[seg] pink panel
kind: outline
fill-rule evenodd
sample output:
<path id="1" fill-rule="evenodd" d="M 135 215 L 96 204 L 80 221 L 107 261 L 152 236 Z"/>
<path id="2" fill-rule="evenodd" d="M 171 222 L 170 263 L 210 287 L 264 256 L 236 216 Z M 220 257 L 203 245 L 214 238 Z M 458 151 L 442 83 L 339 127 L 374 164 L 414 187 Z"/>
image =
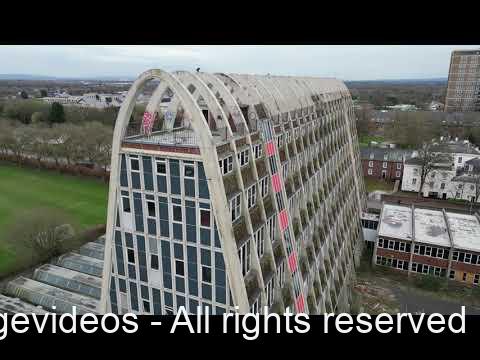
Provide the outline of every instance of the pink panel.
<path id="1" fill-rule="evenodd" d="M 266 144 L 266 150 L 267 156 L 271 156 L 271 155 L 275 154 L 276 150 L 275 147 L 275 143 L 272 141 L 271 141 Z"/>
<path id="2" fill-rule="evenodd" d="M 278 173 L 272 176 L 272 182 L 275 193 L 277 193 L 281 191 L 282 185 L 281 187 L 281 182 L 279 174 Z"/>
<path id="3" fill-rule="evenodd" d="M 288 224 L 288 216 L 285 208 L 284 210 L 279 213 L 279 217 L 280 227 L 281 231 L 283 231 L 287 228 Z"/>
<path id="4" fill-rule="evenodd" d="M 289 267 L 292 273 L 296 271 L 297 265 L 296 253 L 294 250 L 289 257 L 288 259 Z"/>
<path id="5" fill-rule="evenodd" d="M 300 295 L 296 300 L 296 304 L 297 312 L 303 312 L 304 310 L 304 300 L 303 295 Z"/>

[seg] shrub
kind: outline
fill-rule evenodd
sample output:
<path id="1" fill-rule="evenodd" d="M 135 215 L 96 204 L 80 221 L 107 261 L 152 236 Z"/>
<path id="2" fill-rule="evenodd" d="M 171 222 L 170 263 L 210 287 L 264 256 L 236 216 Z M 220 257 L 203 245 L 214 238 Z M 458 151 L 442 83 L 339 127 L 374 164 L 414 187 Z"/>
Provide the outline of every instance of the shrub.
<path id="1" fill-rule="evenodd" d="M 417 287 L 425 290 L 434 291 L 439 291 L 445 288 L 446 284 L 444 279 L 430 275 L 420 275 L 415 278 L 414 283 Z"/>

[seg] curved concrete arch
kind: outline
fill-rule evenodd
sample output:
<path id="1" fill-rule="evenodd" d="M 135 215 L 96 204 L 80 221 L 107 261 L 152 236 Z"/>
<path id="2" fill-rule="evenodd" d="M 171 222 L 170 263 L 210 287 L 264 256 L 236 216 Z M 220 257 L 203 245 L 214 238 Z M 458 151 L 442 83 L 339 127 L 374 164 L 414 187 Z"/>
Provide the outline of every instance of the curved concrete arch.
<path id="1" fill-rule="evenodd" d="M 303 109 L 306 105 L 305 106 L 304 101 L 297 91 L 292 85 L 289 78 L 287 77 L 275 77 L 276 81 L 280 84 L 281 88 L 281 89 L 285 94 L 286 98 L 291 98 L 295 100 L 296 106 L 296 113 L 300 109 L 303 115 Z"/>
<path id="2" fill-rule="evenodd" d="M 287 102 L 285 100 L 282 93 L 281 93 L 277 87 L 273 82 L 271 76 L 266 76 L 262 78 L 262 83 L 263 83 L 265 87 L 276 100 L 281 110 L 281 113 L 288 113 L 288 117 L 290 114 L 291 109 Z"/>
<path id="3" fill-rule="evenodd" d="M 199 73 L 198 76 L 206 83 L 208 87 L 212 86 L 211 90 L 217 98 L 217 92 L 219 97 L 225 104 L 226 109 L 228 112 L 227 116 L 231 115 L 233 120 L 234 124 L 247 124 L 241 110 L 231 91 L 227 87 L 221 80 L 219 77 L 212 74 L 206 73 Z"/>
<path id="4" fill-rule="evenodd" d="M 211 112 L 217 128 L 223 128 L 227 129 L 228 136 L 229 138 L 233 136 L 232 130 L 228 122 L 227 116 L 218 100 L 215 95 L 207 85 L 203 81 L 198 75 L 192 73 L 187 71 L 177 71 L 173 73 L 187 88 L 192 85 L 196 88 L 191 95 L 199 100 L 202 98 L 205 102 L 209 112 Z M 220 124 L 217 123 L 217 119 L 218 120 Z M 220 127 L 217 125 L 222 125 Z"/>
<path id="5" fill-rule="evenodd" d="M 271 117 L 272 117 L 281 113 L 280 107 L 277 101 L 268 90 L 263 83 L 260 76 L 250 76 L 249 79 L 252 84 L 256 87 L 259 93 L 264 100 L 265 105 L 269 111 Z"/>
<path id="6" fill-rule="evenodd" d="M 100 311 L 106 314 L 109 294 L 112 263 L 112 250 L 113 236 L 117 207 L 117 188 L 120 166 L 120 159 L 121 143 L 124 137 L 135 103 L 140 91 L 147 82 L 154 79 L 163 80 L 179 98 L 186 111 L 190 113 L 192 127 L 199 141 L 200 151 L 204 161 L 204 166 L 210 193 L 215 194 L 214 190 L 216 186 L 220 187 L 219 191 L 225 193 L 221 174 L 218 165 L 218 157 L 210 129 L 204 120 L 203 114 L 196 101 L 182 83 L 174 76 L 157 68 L 143 73 L 136 79 L 128 93 L 126 98 L 120 109 L 115 127 L 112 148 L 112 155 L 109 191 L 109 196 L 105 250 L 103 282 L 100 306 Z M 230 284 L 236 284 L 230 288 L 240 312 L 247 313 L 249 308 L 245 287 L 237 284 L 243 284 L 243 279 L 238 271 L 232 270 L 240 268 L 234 236 L 229 217 L 230 212 L 225 196 L 212 196 L 213 209 L 216 217 L 221 244 L 225 254 L 225 261 L 228 274 L 232 280 Z"/>

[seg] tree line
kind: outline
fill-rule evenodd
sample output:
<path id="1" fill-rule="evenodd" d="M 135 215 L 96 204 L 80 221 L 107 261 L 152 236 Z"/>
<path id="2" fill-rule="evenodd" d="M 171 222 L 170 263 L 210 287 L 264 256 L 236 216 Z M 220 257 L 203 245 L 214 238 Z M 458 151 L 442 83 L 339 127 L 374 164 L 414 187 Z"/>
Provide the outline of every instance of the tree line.
<path id="1" fill-rule="evenodd" d="M 103 109 L 75 106 L 64 106 L 57 102 L 50 104 L 38 99 L 16 99 L 14 100 L 3 100 L 0 104 L 0 120 L 18 121 L 26 125 L 33 124 L 44 124 L 49 125 L 68 122 L 70 123 L 79 124 L 89 121 L 96 121 L 106 125 L 113 126 L 118 113 L 118 108 L 112 107 Z"/>
<path id="2" fill-rule="evenodd" d="M 0 154 L 3 159 L 13 161 L 21 165 L 30 165 L 61 170 L 73 173 L 83 173 L 97 175 L 105 174 L 110 163 L 113 129 L 99 122 L 88 122 L 82 125 L 78 125 L 66 123 L 47 126 L 41 124 L 27 125 L 2 121 L 0 125 Z M 91 171 L 84 169 L 86 164 Z"/>

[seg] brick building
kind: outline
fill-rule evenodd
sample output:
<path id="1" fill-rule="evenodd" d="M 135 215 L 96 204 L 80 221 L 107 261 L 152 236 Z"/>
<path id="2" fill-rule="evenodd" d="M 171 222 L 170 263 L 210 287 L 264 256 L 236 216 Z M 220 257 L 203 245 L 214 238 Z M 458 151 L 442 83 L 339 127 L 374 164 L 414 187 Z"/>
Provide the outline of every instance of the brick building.
<path id="1" fill-rule="evenodd" d="M 434 276 L 458 281 L 471 285 L 479 285 L 480 281 L 480 217 L 478 213 L 473 215 L 450 210 L 423 208 L 415 206 L 384 204 L 382 208 L 377 238 L 372 261 L 374 265 L 386 266 L 402 271 L 414 274 L 429 274 Z"/>
<path id="2" fill-rule="evenodd" d="M 361 148 L 361 158 L 363 175 L 370 178 L 390 180 L 394 181 L 401 179 L 403 174 L 404 160 L 409 156 L 410 152 L 403 150 L 388 148 L 366 147 Z"/>

